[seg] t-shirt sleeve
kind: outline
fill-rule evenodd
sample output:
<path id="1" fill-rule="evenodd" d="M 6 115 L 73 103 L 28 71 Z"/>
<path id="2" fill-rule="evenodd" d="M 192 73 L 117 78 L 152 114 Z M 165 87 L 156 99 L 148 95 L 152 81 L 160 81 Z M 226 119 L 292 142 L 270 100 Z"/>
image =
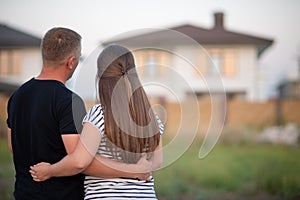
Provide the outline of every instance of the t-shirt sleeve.
<path id="1" fill-rule="evenodd" d="M 100 104 L 96 104 L 98 105 L 94 105 L 88 112 L 84 118 L 82 123 L 83 123 L 87 122 L 92 124 L 93 125 L 100 131 L 101 135 L 105 134 L 104 133 L 104 115 L 102 107 Z"/>
<path id="2" fill-rule="evenodd" d="M 9 129 L 10 127 L 11 129 L 12 123 L 11 114 L 11 110 L 14 108 L 10 105 L 12 104 L 13 94 L 12 96 L 9 100 L 7 106 L 7 112 L 8 114 L 6 122 Z"/>
<path id="3" fill-rule="evenodd" d="M 159 129 L 161 136 L 164 132 L 164 125 L 158 116 L 156 114 L 156 117 L 158 124 Z"/>
<path id="4" fill-rule="evenodd" d="M 82 121 L 86 113 L 85 106 L 83 101 L 79 96 L 75 94 L 70 94 L 73 96 L 64 98 L 60 103 L 60 108 L 58 113 L 59 117 L 59 125 L 60 133 L 63 134 L 76 134 L 81 133 L 82 129 Z"/>

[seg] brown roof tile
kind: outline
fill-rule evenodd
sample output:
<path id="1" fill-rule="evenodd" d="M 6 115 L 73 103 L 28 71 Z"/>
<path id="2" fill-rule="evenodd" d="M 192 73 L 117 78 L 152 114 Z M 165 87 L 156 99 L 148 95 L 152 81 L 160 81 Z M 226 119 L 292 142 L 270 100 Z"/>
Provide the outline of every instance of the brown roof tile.
<path id="1" fill-rule="evenodd" d="M 119 39 L 107 41 L 101 44 L 106 45 L 112 43 L 116 43 L 124 45 L 129 47 L 133 46 L 150 45 L 159 45 L 157 46 L 169 44 L 176 45 L 184 43 L 184 37 L 171 33 L 174 32 L 178 32 L 192 39 L 202 45 L 212 44 L 216 45 L 229 44 L 249 44 L 256 45 L 258 52 L 258 56 L 267 48 L 273 43 L 274 40 L 246 34 L 230 31 L 226 30 L 223 25 L 223 13 L 215 13 L 215 26 L 211 29 L 207 29 L 195 26 L 188 24 L 180 25 L 182 26 L 173 27 L 168 30 L 160 30 L 154 31 L 150 29 L 148 33 L 141 34 L 133 36 L 126 37 Z"/>
<path id="2" fill-rule="evenodd" d="M 41 43 L 41 39 L 37 37 L 24 32 L 18 30 L 14 28 L 1 24 L 0 25 L 0 48 L 10 48 L 29 47 L 39 47 Z"/>

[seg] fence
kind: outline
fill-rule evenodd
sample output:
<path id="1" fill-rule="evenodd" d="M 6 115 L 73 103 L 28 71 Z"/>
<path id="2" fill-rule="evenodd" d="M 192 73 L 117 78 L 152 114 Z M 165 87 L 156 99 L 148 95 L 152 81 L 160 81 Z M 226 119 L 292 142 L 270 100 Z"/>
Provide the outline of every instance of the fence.
<path id="1" fill-rule="evenodd" d="M 290 122 L 300 125 L 300 100 L 280 100 L 280 108 L 277 100 L 272 100 L 265 102 L 261 103 L 255 102 L 248 102 L 235 100 L 231 100 L 226 103 L 226 108 L 222 108 L 222 106 L 217 106 L 217 109 L 225 109 L 226 113 L 225 118 L 225 126 L 232 127 L 246 126 L 257 127 L 263 127 L 271 125 L 277 125 L 279 118 L 283 124 Z M 167 118 L 166 129 L 171 132 L 176 131 L 181 120 L 181 104 L 175 103 L 166 103 Z M 205 132 L 209 126 L 211 122 L 212 112 L 211 113 L 212 105 L 209 99 L 199 99 L 198 103 L 200 115 L 198 132 Z M 220 116 L 213 116 L 216 117 L 222 118 L 221 110 L 219 113 Z M 183 126 L 188 127 L 188 124 L 183 124 Z"/>
<path id="2" fill-rule="evenodd" d="M 292 122 L 300 125 L 300 100 L 281 100 L 279 103 L 275 100 L 271 100 L 263 103 L 239 101 L 240 100 L 228 100 L 224 106 L 224 101 L 215 108 L 217 117 L 221 118 L 223 117 L 222 112 L 217 111 L 226 108 L 225 126 L 231 127 L 244 126 L 253 126 L 262 127 L 270 125 L 275 125 L 280 118 L 283 123 Z M 190 122 L 195 122 L 195 116 L 191 115 L 184 115 L 185 119 L 182 119 L 182 109 L 195 109 L 189 106 L 189 102 L 177 103 L 169 103 L 167 102 L 160 106 L 163 106 L 166 118 L 166 132 L 175 133 L 180 128 L 185 132 L 193 131 L 194 127 L 190 127 Z M 209 98 L 198 99 L 198 106 L 200 117 L 197 131 L 200 133 L 206 131 L 211 122 L 212 112 L 212 105 Z M 6 132 L 6 123 L 5 121 L 7 116 L 6 109 L 8 97 L 0 94 L 0 136 L 5 136 Z M 88 108 L 95 102 L 86 102 L 87 108 Z"/>

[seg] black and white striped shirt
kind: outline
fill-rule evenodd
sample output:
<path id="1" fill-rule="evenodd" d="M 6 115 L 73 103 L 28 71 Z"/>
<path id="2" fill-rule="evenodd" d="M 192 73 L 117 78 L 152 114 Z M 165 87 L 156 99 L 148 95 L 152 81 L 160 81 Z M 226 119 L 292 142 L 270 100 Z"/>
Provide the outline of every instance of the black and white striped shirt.
<path id="1" fill-rule="evenodd" d="M 122 178 L 104 179 L 96 177 L 90 176 L 86 176 L 84 183 L 85 195 L 85 200 L 100 199 L 112 199 L 116 200 L 127 199 L 157 199 L 154 189 L 154 180 L 152 176 L 150 181 L 148 182 L 136 179 Z M 100 104 L 97 104 L 92 107 L 84 118 L 82 123 L 88 122 L 97 127 L 100 132 L 102 136 L 100 145 L 98 149 L 98 154 L 112 159 L 111 152 L 106 150 L 106 136 L 104 133 L 104 115 L 102 107 Z M 163 134 L 164 128 L 163 124 L 157 116 L 159 124 L 160 133 Z"/>

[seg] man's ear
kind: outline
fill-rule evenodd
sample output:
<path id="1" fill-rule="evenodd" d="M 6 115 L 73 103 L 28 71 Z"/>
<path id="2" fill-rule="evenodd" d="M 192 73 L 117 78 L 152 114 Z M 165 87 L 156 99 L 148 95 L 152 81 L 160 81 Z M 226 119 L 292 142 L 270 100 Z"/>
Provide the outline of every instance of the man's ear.
<path id="1" fill-rule="evenodd" d="M 67 59 L 67 63 L 65 64 L 67 64 L 67 68 L 72 69 L 73 68 L 73 64 L 75 57 L 76 56 L 71 56 Z"/>

